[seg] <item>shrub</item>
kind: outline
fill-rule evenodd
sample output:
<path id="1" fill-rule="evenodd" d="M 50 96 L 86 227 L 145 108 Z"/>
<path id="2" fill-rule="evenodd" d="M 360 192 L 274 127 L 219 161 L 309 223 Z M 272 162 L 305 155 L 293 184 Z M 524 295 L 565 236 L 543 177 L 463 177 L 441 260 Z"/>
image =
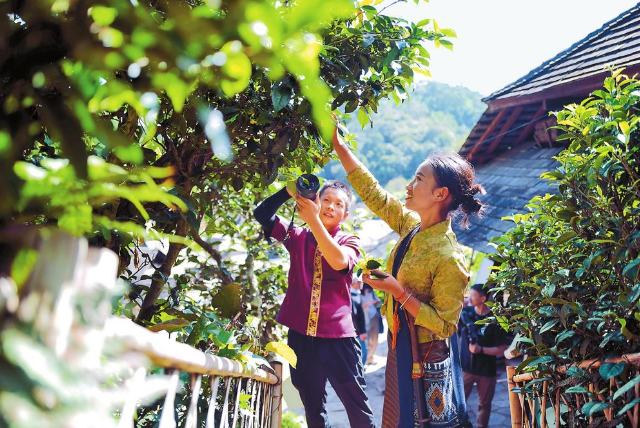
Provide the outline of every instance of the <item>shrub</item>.
<path id="1" fill-rule="evenodd" d="M 555 187 L 556 193 L 533 198 L 527 206 L 531 213 L 510 217 L 516 224 L 509 232 L 493 241 L 497 249 L 496 269 L 490 280 L 496 289 L 508 294 L 508 301 L 495 308 L 496 317 L 503 326 L 521 335 L 519 346 L 529 356 L 518 369 L 527 371 L 538 370 L 551 376 L 557 366 L 637 352 L 640 348 L 640 282 L 638 278 L 640 263 L 640 158 L 638 153 L 640 82 L 617 71 L 605 80 L 604 89 L 593 92 L 590 97 L 580 103 L 566 106 L 564 110 L 556 113 L 558 128 L 564 133 L 557 139 L 569 142 L 569 146 L 556 157 L 560 165 L 556 170 L 542 175 Z M 619 394 L 616 399 L 590 410 L 583 408 L 582 413 L 587 414 L 609 407 L 619 410 L 625 394 Z M 585 373 L 576 370 L 569 373 L 570 380 L 557 386 L 572 384 L 579 387 Z M 631 372 L 624 362 L 616 369 L 623 381 L 629 381 Z M 590 394 L 592 402 L 596 395 Z"/>

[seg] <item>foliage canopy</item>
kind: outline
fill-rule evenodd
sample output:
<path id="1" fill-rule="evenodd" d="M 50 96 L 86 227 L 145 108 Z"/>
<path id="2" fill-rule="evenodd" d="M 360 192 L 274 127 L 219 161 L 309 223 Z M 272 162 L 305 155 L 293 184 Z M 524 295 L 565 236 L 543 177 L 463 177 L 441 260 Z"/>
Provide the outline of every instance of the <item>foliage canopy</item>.
<path id="1" fill-rule="evenodd" d="M 330 159 L 331 109 L 341 116 L 356 113 L 362 121 L 377 110 L 381 99 L 404 97 L 416 72 L 428 73 L 429 57 L 425 41 L 449 48 L 455 33 L 428 19 L 415 23 L 387 15 L 382 1 L 315 0 L 275 2 L 270 0 L 101 0 L 0 1 L 0 194 L 0 271 L 10 279 L 9 298 L 0 301 L 1 325 L 29 332 L 33 326 L 20 320 L 5 304 L 21 297 L 32 267 L 38 262 L 32 235 L 56 228 L 118 253 L 119 274 L 130 286 L 126 295 L 115 301 L 113 313 L 129 317 L 153 329 L 177 332 L 178 339 L 218 355 L 244 360 L 277 334 L 274 317 L 286 279 L 283 267 L 268 260 L 282 250 L 266 245 L 250 213 L 263 194 L 279 188 L 275 180 L 317 170 Z M 0 357 L 0 370 L 24 369 L 19 361 Z M 158 412 L 140 408 L 140 424 L 153 424 Z M 30 393 L 33 379 L 23 385 L 27 402 L 36 407 L 42 404 Z M 161 241 L 161 251 L 154 253 L 149 245 Z"/>

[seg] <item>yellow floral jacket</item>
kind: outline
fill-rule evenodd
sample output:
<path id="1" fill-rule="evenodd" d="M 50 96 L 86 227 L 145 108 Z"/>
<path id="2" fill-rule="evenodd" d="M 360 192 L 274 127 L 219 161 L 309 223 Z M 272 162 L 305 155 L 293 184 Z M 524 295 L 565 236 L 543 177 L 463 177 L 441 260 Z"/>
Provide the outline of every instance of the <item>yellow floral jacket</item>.
<path id="1" fill-rule="evenodd" d="M 456 329 L 463 305 L 463 296 L 469 280 L 469 274 L 465 264 L 465 256 L 451 228 L 451 220 L 448 219 L 429 228 L 419 232 L 414 236 L 397 275 L 397 281 L 422 302 L 414 324 L 418 327 L 418 342 L 423 343 L 451 337 Z M 364 203 L 378 216 L 388 224 L 401 237 L 388 258 L 386 271 L 391 274 L 393 264 L 400 242 L 416 227 L 420 220 L 417 214 L 406 209 L 401 201 L 384 190 L 364 166 L 360 166 L 349 174 L 347 178 Z M 394 328 L 392 296 L 387 292 L 383 308 L 391 332 Z"/>

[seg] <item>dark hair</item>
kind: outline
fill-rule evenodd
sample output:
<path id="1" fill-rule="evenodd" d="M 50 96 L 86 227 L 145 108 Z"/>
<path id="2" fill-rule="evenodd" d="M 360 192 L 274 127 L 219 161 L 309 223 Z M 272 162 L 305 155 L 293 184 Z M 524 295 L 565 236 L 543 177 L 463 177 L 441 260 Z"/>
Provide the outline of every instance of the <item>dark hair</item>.
<path id="1" fill-rule="evenodd" d="M 329 188 L 337 189 L 343 191 L 347 197 L 347 202 L 346 211 L 348 211 L 353 195 L 351 190 L 349 186 L 343 182 L 338 180 L 326 180 L 323 185 L 319 191 L 319 197 L 322 197 L 323 193 Z"/>
<path id="2" fill-rule="evenodd" d="M 449 208 L 449 212 L 461 211 L 462 217 L 459 222 L 460 226 L 464 228 L 468 228 L 470 215 L 475 214 L 481 218 L 486 208 L 482 202 L 474 196 L 479 193 L 484 194 L 486 193 L 482 185 L 475 183 L 475 172 L 471 164 L 457 154 L 453 153 L 449 154 L 431 154 L 424 162 L 432 168 L 436 181 L 439 187 L 447 187 L 452 198 Z"/>
<path id="3" fill-rule="evenodd" d="M 482 296 L 484 296 L 488 299 L 489 297 L 487 291 L 484 284 L 475 284 L 469 288 L 472 290 L 474 290 L 477 292 Z"/>

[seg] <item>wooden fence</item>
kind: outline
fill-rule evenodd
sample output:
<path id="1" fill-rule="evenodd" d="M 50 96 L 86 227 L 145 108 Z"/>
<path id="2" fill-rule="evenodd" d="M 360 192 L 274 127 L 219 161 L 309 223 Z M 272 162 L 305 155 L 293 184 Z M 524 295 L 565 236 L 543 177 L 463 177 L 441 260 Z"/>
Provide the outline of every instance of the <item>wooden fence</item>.
<path id="1" fill-rule="evenodd" d="M 95 421 L 93 426 L 116 426 L 120 428 L 132 428 L 138 403 L 145 394 L 145 385 L 153 383 L 157 375 L 148 376 L 149 367 L 162 367 L 168 376 L 168 389 L 164 378 L 155 391 L 166 392 L 159 428 L 176 428 L 175 411 L 181 412 L 181 427 L 190 428 L 272 428 L 281 426 L 282 380 L 282 364 L 265 362 L 263 368 L 248 369 L 237 361 L 208 354 L 186 344 L 176 342 L 161 334 L 152 332 L 124 318 L 113 318 L 111 300 L 115 293 L 118 262 L 117 255 L 108 249 L 90 247 L 86 239 L 73 237 L 59 231 L 14 233 L 15 248 L 26 247 L 38 253 L 37 262 L 31 269 L 27 280 L 20 290 L 5 277 L 0 298 L 1 332 L 11 331 L 28 332 L 34 341 L 42 345 L 56 361 L 51 367 L 75 366 L 74 374 L 83 377 L 77 382 L 83 388 L 81 393 L 90 398 L 100 410 L 94 413 L 107 418 L 114 408 L 119 408 L 118 419 Z M 176 397 L 180 384 L 180 373 L 188 373 L 190 378 L 190 401 L 186 408 L 177 409 Z M 65 427 L 88 426 L 82 422 L 83 408 L 67 405 Z M 126 366 L 126 374 L 109 376 L 107 366 Z M 210 397 L 200 400 L 202 390 L 211 391 Z M 198 405 L 205 420 L 198 420 Z M 118 350 L 108 354 L 102 354 L 103 349 Z M 10 421 L 21 420 L 19 415 L 12 415 Z M 116 398 L 111 401 L 110 390 L 115 390 Z M 23 422 L 13 425 L 8 426 L 26 426 Z M 0 377 L 0 393 L 4 390 Z"/>
<path id="2" fill-rule="evenodd" d="M 640 353 L 627 355 L 602 362 L 594 360 L 585 361 L 578 365 L 561 367 L 551 376 L 537 372 L 532 372 L 515 375 L 515 366 L 507 366 L 511 420 L 513 428 L 546 428 L 566 426 L 584 426 L 577 421 L 577 416 L 585 404 L 597 397 L 601 405 L 605 420 L 598 423 L 598 427 L 610 421 L 616 427 L 615 419 L 620 418 L 614 412 L 618 409 L 624 410 L 628 420 L 624 421 L 624 427 L 640 428 L 640 383 L 628 382 L 640 377 Z M 627 383 L 615 375 L 606 381 L 597 373 L 603 363 L 628 363 Z M 584 370 L 585 376 L 584 392 L 577 389 L 569 390 L 573 385 L 566 373 L 572 366 Z M 589 426 L 593 426 L 595 417 L 599 415 L 595 412 L 588 419 Z M 613 401 L 617 402 L 615 411 Z"/>
<path id="3" fill-rule="evenodd" d="M 107 335 L 110 339 L 122 342 L 128 350 L 146 355 L 154 366 L 163 367 L 170 376 L 169 388 L 165 397 L 159 428 L 175 428 L 175 398 L 177 391 L 180 372 L 189 373 L 191 381 L 190 386 L 191 396 L 184 428 L 194 428 L 202 426 L 202 421 L 197 421 L 198 413 L 197 408 L 203 380 L 210 382 L 211 392 L 205 423 L 205 428 L 277 428 L 281 426 L 282 414 L 281 408 L 282 398 L 282 363 L 272 362 L 273 373 L 260 369 L 248 370 L 240 362 L 204 353 L 186 344 L 176 342 L 139 326 L 127 319 L 116 318 L 108 321 L 106 327 Z M 135 383 L 143 382 L 146 372 L 141 368 L 134 376 L 128 389 L 132 391 L 121 411 L 119 428 L 133 428 L 134 414 L 137 401 Z M 240 394 L 251 395 L 245 412 L 240 412 Z M 217 401 L 221 387 L 223 399 L 221 403 Z M 220 412 L 216 426 L 216 411 Z"/>

